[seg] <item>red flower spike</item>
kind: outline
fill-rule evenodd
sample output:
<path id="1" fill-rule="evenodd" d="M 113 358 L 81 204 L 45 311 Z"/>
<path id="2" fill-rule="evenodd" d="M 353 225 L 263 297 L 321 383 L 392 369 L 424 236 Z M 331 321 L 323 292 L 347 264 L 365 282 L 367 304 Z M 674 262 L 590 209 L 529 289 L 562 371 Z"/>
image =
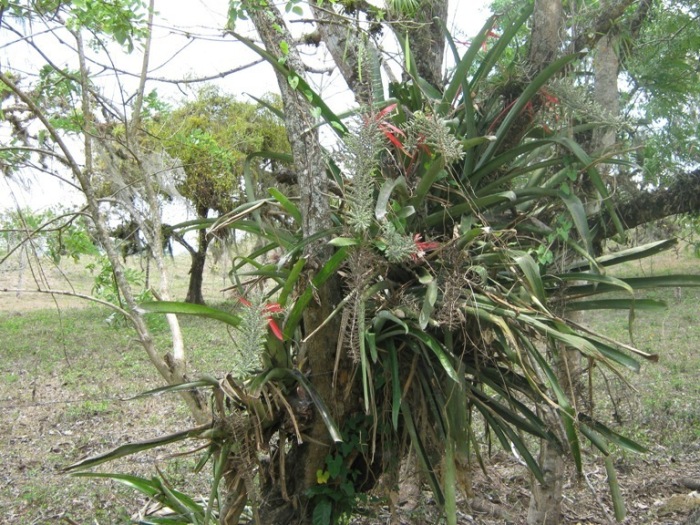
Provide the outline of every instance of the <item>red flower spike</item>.
<path id="1" fill-rule="evenodd" d="M 270 329 L 275 336 L 275 337 L 281 341 L 284 341 L 284 336 L 282 331 L 279 326 L 276 322 L 271 316 L 269 319 L 268 317 L 268 325 Z"/>
<path id="2" fill-rule="evenodd" d="M 440 243 L 435 241 L 421 241 L 422 235 L 417 232 L 414 236 L 414 243 L 417 251 L 412 256 L 413 260 L 417 260 L 423 258 L 427 252 L 437 249 L 440 245 Z"/>
<path id="3" fill-rule="evenodd" d="M 398 105 L 398 103 L 393 103 L 388 106 L 377 113 L 375 117 L 375 121 L 378 121 L 385 116 L 393 111 Z"/>
<path id="4" fill-rule="evenodd" d="M 411 156 L 408 152 L 398 136 L 405 137 L 405 133 L 400 129 L 384 118 L 399 106 L 396 102 L 388 106 L 377 113 L 372 118 L 377 124 L 379 128 L 390 142 L 405 154 Z"/>
<path id="5" fill-rule="evenodd" d="M 268 303 L 264 308 L 264 312 L 267 313 L 271 313 L 275 314 L 283 312 L 283 308 L 279 305 L 281 304 L 274 302 L 276 303 Z"/>
<path id="6" fill-rule="evenodd" d="M 282 331 L 276 321 L 272 316 L 267 317 L 268 325 L 273 334 L 281 341 L 285 339 Z M 284 310 L 278 302 L 266 304 L 263 308 L 263 313 L 274 314 L 282 313 Z M 252 307 L 252 303 L 243 297 L 239 297 L 239 302 L 247 307 Z"/>

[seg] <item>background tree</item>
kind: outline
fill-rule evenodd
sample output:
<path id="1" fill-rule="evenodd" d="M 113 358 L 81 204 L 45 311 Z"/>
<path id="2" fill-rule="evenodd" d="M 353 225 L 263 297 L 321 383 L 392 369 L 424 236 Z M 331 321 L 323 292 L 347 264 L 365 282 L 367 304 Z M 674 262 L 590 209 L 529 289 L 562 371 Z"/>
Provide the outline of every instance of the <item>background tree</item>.
<path id="1" fill-rule="evenodd" d="M 161 203 L 159 199 L 162 166 L 140 150 L 141 123 L 150 103 L 144 92 L 149 60 L 154 3 L 145 4 L 138 0 L 121 0 L 109 4 L 4 2 L 0 8 L 3 30 L 13 35 L 11 46 L 24 61 L 37 65 L 20 73 L 4 69 L 0 74 L 3 91 L 3 112 L 12 133 L 2 149 L 11 173 L 18 177 L 26 169 L 60 179 L 83 194 L 86 214 L 96 242 L 104 253 L 123 304 L 110 306 L 131 323 L 150 361 L 167 383 L 182 383 L 186 377 L 186 356 L 177 318 L 169 314 L 168 321 L 172 335 L 172 348 L 164 353 L 155 343 L 142 312 L 137 308 L 137 296 L 110 231 L 108 213 L 111 203 L 137 221 L 145 235 L 159 275 L 156 293 L 163 298 L 169 298 L 168 279 L 162 252 Z M 133 98 L 116 103 L 105 97 L 94 80 L 90 67 L 104 57 L 107 42 L 115 40 L 127 50 L 133 50 L 135 41 L 142 43 L 141 70 Z M 124 173 L 111 172 L 116 189 L 112 199 L 99 194 L 104 181 L 100 159 L 103 151 L 112 152 L 125 152 Z M 206 420 L 206 412 L 198 396 L 193 392 L 182 395 L 196 419 Z M 59 60 L 51 54 L 71 41 L 71 55 Z M 41 38 L 31 38 L 37 23 L 45 26 Z M 138 198 L 133 198 L 136 187 L 142 190 Z M 42 290 L 46 283 L 37 283 Z"/>
<path id="2" fill-rule="evenodd" d="M 275 162 L 258 157 L 250 161 L 249 154 L 267 151 L 285 153 L 288 148 L 284 129 L 273 114 L 263 106 L 241 102 L 211 86 L 199 90 L 195 99 L 166 115 L 160 115 L 157 123 L 152 123 L 150 131 L 156 142 L 155 147 L 161 145 L 169 156 L 180 162 L 185 177 L 175 184 L 181 195 L 187 199 L 202 224 L 208 224 L 205 220 L 218 218 L 240 205 L 246 193 L 246 183 L 266 187 L 275 183 Z M 185 302 L 203 305 L 202 286 L 207 250 L 212 238 L 202 226 L 197 231 L 197 242 L 194 247 L 181 235 L 174 236 L 188 251 L 192 259 L 188 292 Z M 245 169 L 249 170 L 248 177 L 244 176 Z M 212 211 L 217 215 L 210 217 Z"/>

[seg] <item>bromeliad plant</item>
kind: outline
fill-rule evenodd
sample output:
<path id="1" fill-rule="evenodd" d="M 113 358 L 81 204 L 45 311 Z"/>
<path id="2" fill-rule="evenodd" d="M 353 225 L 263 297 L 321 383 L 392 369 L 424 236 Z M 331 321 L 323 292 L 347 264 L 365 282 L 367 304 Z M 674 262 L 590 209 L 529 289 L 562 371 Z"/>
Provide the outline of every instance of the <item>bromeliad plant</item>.
<path id="1" fill-rule="evenodd" d="M 456 66 L 443 93 L 426 86 L 408 60 L 410 81 L 390 86 L 391 100 L 384 100 L 380 90 L 373 93 L 376 108 L 346 126 L 294 71 L 246 39 L 239 37 L 295 83 L 339 135 L 342 146 L 331 158 L 329 174 L 335 184 L 335 228 L 312 238 L 300 238 L 301 210 L 278 189 L 237 209 L 218 225 L 248 232 L 263 240 L 257 249 L 237 260 L 231 273 L 240 298 L 233 312 L 189 304 L 156 302 L 142 305 L 147 311 L 202 315 L 218 319 L 242 331 L 248 346 L 237 350 L 257 357 L 240 372 L 165 389 L 211 388 L 212 423 L 175 437 L 209 439 L 207 458 L 214 464 L 214 483 L 207 509 L 192 522 L 206 523 L 213 514 L 231 524 L 249 503 L 257 516 L 259 508 L 304 497 L 312 503 L 314 524 L 332 523 L 351 508 L 357 494 L 372 488 L 381 474 L 395 472 L 410 443 L 438 502 L 445 507 L 450 524 L 455 522 L 457 477 L 474 458 L 481 463 L 482 439 L 496 439 L 507 451 L 516 450 L 536 479 L 545 479 L 528 435 L 562 447 L 582 472 L 582 448 L 587 441 L 608 459 L 613 445 L 636 451 L 644 449 L 596 420 L 577 402 L 576 378 L 567 373 L 565 354 L 578 353 L 592 365 L 639 370 L 639 361 L 656 357 L 605 337 L 568 318 L 566 312 L 596 308 L 661 309 L 664 303 L 636 298 L 633 290 L 650 286 L 699 285 L 693 277 L 619 279 L 605 273 L 608 266 L 653 254 L 674 244 L 670 240 L 600 258 L 594 251 L 595 226 L 584 201 L 596 199 L 615 217 L 605 185 L 592 158 L 572 140 L 564 119 L 537 119 L 535 110 L 558 102 L 546 89 L 547 83 L 578 56 L 562 57 L 531 79 L 517 99 L 506 104 L 496 91 L 479 101 L 505 48 L 529 15 L 527 11 L 505 29 L 498 43 L 485 53 L 482 46 L 492 33 L 490 20 L 462 57 L 455 52 Z M 305 346 L 319 327 L 302 326 L 303 312 L 329 282 L 342 287 L 343 297 L 326 321 L 340 324 L 333 371 L 334 397 L 323 399 L 308 376 Z M 323 419 L 334 444 L 307 494 L 299 494 L 300 482 L 288 475 L 305 444 L 306 431 L 315 416 Z M 321 266 L 304 256 L 304 246 L 327 238 L 334 254 Z M 84 468 L 139 449 L 133 445 L 73 466 Z M 629 299 L 587 299 L 594 294 L 628 292 Z M 610 478 L 618 516 L 623 513 L 612 474 Z M 594 191 L 581 198 L 578 190 L 582 180 Z M 228 496 L 215 506 L 220 482 Z M 276 262 L 268 262 L 272 253 L 281 253 Z"/>

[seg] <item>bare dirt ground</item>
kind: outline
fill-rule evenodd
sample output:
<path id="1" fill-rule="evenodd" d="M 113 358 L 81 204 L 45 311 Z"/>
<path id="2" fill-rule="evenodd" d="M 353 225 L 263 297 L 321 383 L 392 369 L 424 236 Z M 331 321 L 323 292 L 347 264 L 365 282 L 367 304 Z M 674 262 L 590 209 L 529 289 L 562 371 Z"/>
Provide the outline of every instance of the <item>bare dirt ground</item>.
<path id="1" fill-rule="evenodd" d="M 1 524 L 127 524 L 147 503 L 136 494 L 114 483 L 67 476 L 61 469 L 74 462 L 124 443 L 170 433 L 192 424 L 176 397 L 123 400 L 158 384 L 127 330 L 105 327 L 103 310 L 89 308 L 76 318 L 73 300 L 62 304 L 59 310 L 47 295 L 4 293 L 0 298 L 0 512 Z M 697 335 L 688 331 L 683 339 L 683 354 L 673 354 L 647 377 L 636 379 L 640 393 L 617 398 L 623 424 L 619 430 L 632 432 L 634 438 L 651 444 L 647 455 L 618 454 L 616 462 L 619 482 L 627 505 L 626 525 L 700 524 L 700 398 Z M 527 472 L 515 459 L 494 447 L 488 478 L 474 466 L 474 498 L 462 502 L 459 517 L 461 524 L 524 524 L 529 497 Z M 589 454 L 582 479 L 568 472 L 563 511 L 566 525 L 614 523 L 604 467 Z M 166 460 L 175 448 L 125 459 L 110 465 L 107 470 L 151 477 L 157 467 L 178 488 L 203 498 L 207 493 L 206 478 L 191 474 L 196 459 L 189 456 Z M 194 324 L 184 328 L 198 369 L 221 366 L 214 352 L 226 347 L 226 335 Z M 700 325 L 699 292 L 683 293 L 670 317 L 646 322 L 651 329 L 677 333 Z M 427 492 L 414 510 L 399 512 L 401 524 L 439 523 L 438 510 Z M 389 511 L 374 508 L 369 515 L 358 516 L 353 523 L 371 524 L 390 523 Z M 0 288 L 15 288 L 17 274 L 0 276 Z M 665 375 L 666 366 L 676 375 Z M 670 339 L 676 347 L 681 340 Z M 62 311 L 62 326 L 57 320 Z"/>

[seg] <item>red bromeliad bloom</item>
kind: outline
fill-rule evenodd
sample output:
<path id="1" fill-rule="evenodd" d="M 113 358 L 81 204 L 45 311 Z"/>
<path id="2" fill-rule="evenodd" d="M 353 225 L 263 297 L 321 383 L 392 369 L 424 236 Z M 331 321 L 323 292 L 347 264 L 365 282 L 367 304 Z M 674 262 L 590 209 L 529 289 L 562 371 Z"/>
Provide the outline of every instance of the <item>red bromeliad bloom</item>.
<path id="1" fill-rule="evenodd" d="M 397 103 L 393 103 L 377 113 L 373 118 L 377 124 L 379 128 L 390 142 L 408 156 L 410 156 L 404 145 L 398 137 L 405 137 L 405 133 L 392 123 L 383 118 L 393 111 L 398 105 Z"/>
<path id="2" fill-rule="evenodd" d="M 280 341 L 284 341 L 284 336 L 280 328 L 275 319 L 271 316 L 267 318 L 269 327 L 272 332 Z M 275 314 L 282 313 L 283 309 L 280 304 L 275 302 L 276 303 L 269 303 L 264 306 L 262 310 L 264 314 Z M 252 307 L 252 303 L 243 297 L 239 297 L 239 302 L 245 306 Z"/>
<path id="3" fill-rule="evenodd" d="M 482 51 L 487 51 L 487 45 L 488 39 L 493 38 L 497 39 L 502 36 L 491 30 L 489 30 L 486 35 L 486 39 L 482 42 L 481 47 Z M 460 45 L 470 46 L 472 42 L 471 40 L 455 40 L 455 43 L 462 44 Z"/>
<path id="4" fill-rule="evenodd" d="M 412 256 L 413 260 L 421 259 L 425 256 L 426 252 L 431 251 L 436 249 L 441 245 L 435 241 L 421 241 L 422 236 L 419 232 L 414 235 L 414 241 L 417 252 L 413 253 Z"/>

